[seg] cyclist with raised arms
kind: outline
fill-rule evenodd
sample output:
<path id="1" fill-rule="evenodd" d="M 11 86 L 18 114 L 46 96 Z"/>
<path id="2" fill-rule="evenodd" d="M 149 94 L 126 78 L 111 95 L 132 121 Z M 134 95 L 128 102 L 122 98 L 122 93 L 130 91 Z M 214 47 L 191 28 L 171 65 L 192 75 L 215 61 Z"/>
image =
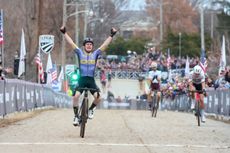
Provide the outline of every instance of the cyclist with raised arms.
<path id="1" fill-rule="evenodd" d="M 66 31 L 66 27 L 62 26 L 59 30 L 63 33 L 66 40 L 69 43 L 73 49 L 79 60 L 80 77 L 79 81 L 79 85 L 75 90 L 73 93 L 73 104 L 74 118 L 73 125 L 78 127 L 79 123 L 79 117 L 78 113 L 79 105 L 79 98 L 83 91 L 80 88 L 88 87 L 86 88 L 97 89 L 95 90 L 97 91 L 93 90 L 90 91 L 94 98 L 93 102 L 89 108 L 89 114 L 87 118 L 92 119 L 94 114 L 94 110 L 96 106 L 100 101 L 100 91 L 95 82 L 94 76 L 96 65 L 97 60 L 98 58 L 111 42 L 114 35 L 116 34 L 117 30 L 114 28 L 111 29 L 111 33 L 110 35 L 103 43 L 98 49 L 94 50 L 93 51 L 94 43 L 92 38 L 86 38 L 83 43 L 83 50 L 78 47 L 73 41 Z"/>
<path id="2" fill-rule="evenodd" d="M 201 110 L 200 111 L 201 117 L 201 121 L 203 122 L 207 121 L 206 120 L 204 113 L 204 94 L 206 93 L 205 86 L 205 75 L 202 69 L 199 65 L 197 65 L 192 69 L 194 70 L 190 72 L 189 77 L 189 90 L 191 91 L 198 90 L 196 91 L 201 91 L 200 95 L 201 103 L 200 101 L 200 106 Z M 195 109 L 195 95 L 193 91 L 192 93 L 192 98 L 191 109 Z"/>
<path id="3" fill-rule="evenodd" d="M 157 63 L 153 61 L 150 66 L 151 69 L 148 74 L 148 83 L 150 86 L 150 91 L 148 95 L 148 99 L 149 105 L 150 110 L 151 110 L 152 98 L 152 94 L 156 89 L 157 91 L 157 101 L 158 105 L 161 97 L 160 87 L 161 83 L 161 71 L 157 70 Z"/>

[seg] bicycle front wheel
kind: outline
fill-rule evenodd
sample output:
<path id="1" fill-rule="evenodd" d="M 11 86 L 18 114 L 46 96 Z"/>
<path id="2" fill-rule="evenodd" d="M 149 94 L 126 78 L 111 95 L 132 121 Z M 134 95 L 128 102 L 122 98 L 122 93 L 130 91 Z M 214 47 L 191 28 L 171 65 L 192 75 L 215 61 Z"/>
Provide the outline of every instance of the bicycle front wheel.
<path id="1" fill-rule="evenodd" d="M 200 107 L 200 101 L 198 101 L 197 104 L 196 108 L 197 106 L 196 110 L 198 111 L 196 111 L 197 115 L 197 118 L 198 126 L 200 126 L 200 121 L 201 123 L 200 119 L 201 120 Z"/>
<path id="2" fill-rule="evenodd" d="M 80 131 L 80 135 L 83 139 L 85 134 L 85 129 L 88 116 L 88 101 L 84 99 L 82 103 L 81 109 L 82 107 L 81 112 L 81 122 Z"/>
<path id="3" fill-rule="evenodd" d="M 152 117 L 156 117 L 157 109 L 156 103 L 157 103 L 156 95 L 155 94 L 153 98 L 152 109 Z"/>

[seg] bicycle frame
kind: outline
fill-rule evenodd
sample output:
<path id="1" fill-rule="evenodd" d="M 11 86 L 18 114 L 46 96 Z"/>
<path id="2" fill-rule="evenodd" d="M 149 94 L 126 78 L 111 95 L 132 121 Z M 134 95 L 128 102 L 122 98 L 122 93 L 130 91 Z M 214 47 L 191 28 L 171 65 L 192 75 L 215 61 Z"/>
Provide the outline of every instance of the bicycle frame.
<path id="1" fill-rule="evenodd" d="M 200 126 L 200 119 L 201 121 L 200 116 L 201 116 L 200 111 L 200 93 L 199 92 L 195 92 L 196 105 L 195 109 L 196 107 L 196 112 L 197 116 L 198 126 Z"/>
<path id="2" fill-rule="evenodd" d="M 159 107 L 159 102 L 157 100 L 157 92 L 159 91 L 155 90 L 153 92 L 152 98 L 153 97 L 152 103 L 151 114 L 152 112 L 152 117 L 156 117 L 157 113 L 158 105 Z"/>
<path id="3" fill-rule="evenodd" d="M 85 129 L 88 118 L 88 111 L 89 103 L 88 92 L 92 90 L 97 91 L 96 89 L 86 88 L 79 88 L 83 90 L 84 94 L 82 102 L 79 110 L 80 124 L 80 135 L 83 139 L 85 134 Z"/>

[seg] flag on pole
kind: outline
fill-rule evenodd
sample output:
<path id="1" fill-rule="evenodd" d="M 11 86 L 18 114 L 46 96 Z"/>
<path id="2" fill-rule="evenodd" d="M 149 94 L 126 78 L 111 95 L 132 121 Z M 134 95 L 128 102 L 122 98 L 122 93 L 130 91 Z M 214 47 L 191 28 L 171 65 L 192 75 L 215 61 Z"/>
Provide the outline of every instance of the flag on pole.
<path id="1" fill-rule="evenodd" d="M 24 30 L 22 29 L 21 41 L 20 52 L 19 66 L 18 75 L 18 79 L 25 71 L 25 62 L 26 48 L 25 43 Z"/>
<path id="2" fill-rule="evenodd" d="M 62 81 L 64 78 L 63 71 L 63 67 L 62 67 L 58 77 L 58 82 L 62 82 Z"/>
<path id="3" fill-rule="evenodd" d="M 208 66 L 206 58 L 205 51 L 204 49 L 201 49 L 201 53 L 199 65 L 202 69 L 205 74 L 207 70 L 207 64 Z"/>
<path id="4" fill-rule="evenodd" d="M 35 57 L 35 63 L 36 63 L 38 67 L 39 78 L 43 83 L 44 81 L 44 74 L 43 65 L 41 61 L 40 54 L 38 53 Z"/>
<path id="5" fill-rule="evenodd" d="M 64 80 L 63 67 L 62 67 L 57 80 L 58 82 L 59 87 L 59 91 L 63 90 L 62 89 L 62 81 Z"/>
<path id="6" fill-rule="evenodd" d="M 47 80 L 47 84 L 51 84 L 52 82 L 52 78 L 51 69 L 53 68 L 52 63 L 51 56 L 49 52 L 48 56 L 47 65 L 46 66 Z"/>
<path id="7" fill-rule="evenodd" d="M 4 43 L 3 32 L 3 11 L 1 8 L 0 13 L 0 45 Z"/>
<path id="8" fill-rule="evenodd" d="M 167 55 L 168 53 L 167 58 L 167 65 L 168 71 L 171 67 L 171 59 L 170 54 L 170 50 L 169 47 L 167 53 L 168 51 Z"/>
<path id="9" fill-rule="evenodd" d="M 189 61 L 189 57 L 187 55 L 187 58 L 185 68 L 185 76 L 188 77 L 190 72 L 190 66 L 188 65 L 190 65 Z"/>
<path id="10" fill-rule="evenodd" d="M 223 34 L 222 44 L 221 53 L 221 55 L 219 67 L 219 76 L 220 76 L 224 75 L 226 64 L 226 55 L 225 42 L 225 38 Z"/>
<path id="11" fill-rule="evenodd" d="M 56 79 L 57 81 L 57 71 L 56 66 L 53 65 L 53 68 L 49 71 L 51 71 L 51 80 L 53 83 Z"/>

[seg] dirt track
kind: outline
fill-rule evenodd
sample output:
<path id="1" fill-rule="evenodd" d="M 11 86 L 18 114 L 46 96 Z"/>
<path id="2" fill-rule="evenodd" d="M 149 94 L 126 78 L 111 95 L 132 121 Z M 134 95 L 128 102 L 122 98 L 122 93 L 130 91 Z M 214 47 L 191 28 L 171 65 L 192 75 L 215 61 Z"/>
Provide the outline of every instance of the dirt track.
<path id="1" fill-rule="evenodd" d="M 150 112 L 146 111 L 116 110 L 96 110 L 95 118 L 87 123 L 86 135 L 84 139 L 79 137 L 79 128 L 73 127 L 72 124 L 72 110 L 68 109 L 59 109 L 57 110 L 49 110 L 30 118 L 17 122 L 5 127 L 0 128 L 0 152 L 9 153 L 71 153 L 75 152 L 84 153 L 151 153 L 159 152 L 164 153 L 180 153 L 184 152 L 189 153 L 195 153 L 199 152 L 206 153 L 230 153 L 230 125 L 228 124 L 208 119 L 206 123 L 201 125 L 201 127 L 197 127 L 195 117 L 191 114 L 172 112 L 166 112 L 160 111 L 158 118 L 154 118 L 150 117 Z"/>

